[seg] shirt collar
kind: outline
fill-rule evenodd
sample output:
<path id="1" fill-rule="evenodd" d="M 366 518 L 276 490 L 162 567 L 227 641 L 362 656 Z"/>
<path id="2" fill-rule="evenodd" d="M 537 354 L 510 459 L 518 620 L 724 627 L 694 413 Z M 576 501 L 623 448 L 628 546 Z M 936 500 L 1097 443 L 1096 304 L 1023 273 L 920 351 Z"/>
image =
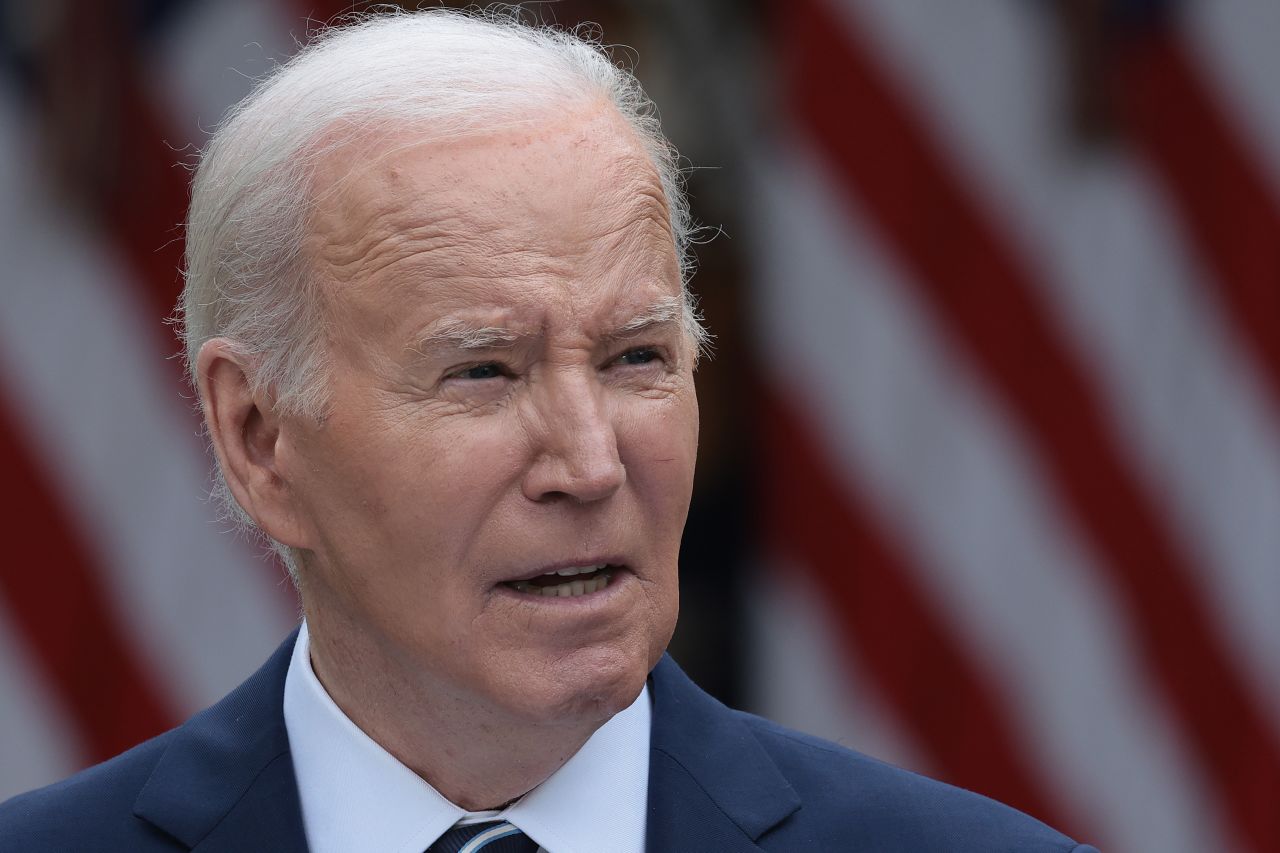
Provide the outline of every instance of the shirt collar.
<path id="1" fill-rule="evenodd" d="M 633 704 L 609 720 L 552 776 L 502 812 L 470 813 L 456 806 L 365 734 L 335 704 L 317 678 L 310 663 L 308 630 L 303 622 L 285 680 L 284 712 L 308 843 L 312 853 L 353 853 L 361 850 L 382 853 L 420 853 L 459 820 L 508 819 L 550 853 L 592 853 L 605 849 L 622 853 L 642 853 L 644 847 L 651 706 L 647 685 Z"/>

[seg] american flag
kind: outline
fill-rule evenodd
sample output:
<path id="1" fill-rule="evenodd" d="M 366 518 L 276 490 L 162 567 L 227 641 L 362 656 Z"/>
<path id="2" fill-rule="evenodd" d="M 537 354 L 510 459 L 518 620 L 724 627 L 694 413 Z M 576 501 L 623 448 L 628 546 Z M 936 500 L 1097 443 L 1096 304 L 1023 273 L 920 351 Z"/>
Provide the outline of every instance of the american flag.
<path id="1" fill-rule="evenodd" d="M 778 0 L 772 4 L 616 2 L 600 8 L 650 21 L 639 56 L 667 56 L 677 81 L 653 86 L 663 110 L 697 112 L 722 134 L 725 168 L 742 195 L 726 241 L 744 258 L 751 376 L 746 401 L 761 522 L 748 598 L 752 634 L 742 647 L 754 708 L 785 722 L 1009 802 L 1109 851 L 1280 851 L 1280 94 L 1280 5 L 1269 0 L 984 0 Z M 295 620 L 295 604 L 275 568 L 222 530 L 205 499 L 208 462 L 164 320 L 176 294 L 187 173 L 173 166 L 268 65 L 333 11 L 288 1 L 34 4 L 5 23 L 0 111 L 0 448 L 6 537 L 0 580 L 0 796 L 46 782 L 128 746 L 218 698 L 259 663 Z"/>

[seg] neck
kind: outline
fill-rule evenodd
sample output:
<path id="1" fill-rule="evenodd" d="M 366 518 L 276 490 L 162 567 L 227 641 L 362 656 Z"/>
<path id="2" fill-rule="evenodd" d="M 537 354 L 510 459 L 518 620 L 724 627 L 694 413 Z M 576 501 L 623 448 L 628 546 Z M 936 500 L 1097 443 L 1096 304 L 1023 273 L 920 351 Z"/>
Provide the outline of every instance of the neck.
<path id="1" fill-rule="evenodd" d="M 308 614 L 311 666 L 332 700 L 363 732 L 454 804 L 469 811 L 499 809 L 539 785 L 573 756 L 605 720 L 574 720 L 545 724 L 516 718 L 491 704 L 464 696 L 425 673 L 405 670 L 395 660 L 373 648 L 364 631 L 343 631 L 329 619 Z"/>

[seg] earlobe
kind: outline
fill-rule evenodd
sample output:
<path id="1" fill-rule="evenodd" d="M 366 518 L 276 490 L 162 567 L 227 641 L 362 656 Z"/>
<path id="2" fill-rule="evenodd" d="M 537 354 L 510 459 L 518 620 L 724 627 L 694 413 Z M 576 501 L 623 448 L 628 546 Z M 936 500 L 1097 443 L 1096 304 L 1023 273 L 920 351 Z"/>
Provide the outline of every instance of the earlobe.
<path id="1" fill-rule="evenodd" d="M 262 530 L 278 541 L 294 547 L 303 547 L 287 478 L 281 468 L 280 452 L 282 422 L 266 393 L 255 392 L 251 379 L 252 361 L 226 339 L 215 337 L 203 345 L 197 358 L 196 373 L 203 413 L 221 470 L 234 499 Z"/>

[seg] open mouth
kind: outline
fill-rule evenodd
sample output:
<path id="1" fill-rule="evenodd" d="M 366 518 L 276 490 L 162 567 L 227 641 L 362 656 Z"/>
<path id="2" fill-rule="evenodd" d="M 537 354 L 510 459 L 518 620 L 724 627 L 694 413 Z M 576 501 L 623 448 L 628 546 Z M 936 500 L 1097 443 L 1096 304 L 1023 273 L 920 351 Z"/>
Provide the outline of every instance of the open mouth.
<path id="1" fill-rule="evenodd" d="M 614 574 L 620 567 L 608 564 L 601 564 L 592 566 L 566 567 L 524 580 L 505 582 L 504 585 L 524 594 L 546 597 L 576 597 L 586 595 L 603 590 L 608 586 Z"/>

